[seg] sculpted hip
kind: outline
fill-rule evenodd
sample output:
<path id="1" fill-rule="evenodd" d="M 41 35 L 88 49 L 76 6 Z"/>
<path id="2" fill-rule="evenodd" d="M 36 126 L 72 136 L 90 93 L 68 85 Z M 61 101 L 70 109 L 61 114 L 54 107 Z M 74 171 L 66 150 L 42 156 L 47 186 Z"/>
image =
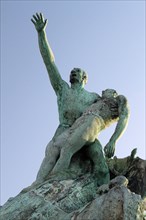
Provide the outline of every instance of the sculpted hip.
<path id="1" fill-rule="evenodd" d="M 76 121 L 73 125 L 70 130 L 70 134 L 76 133 L 76 134 L 78 137 L 90 142 L 93 142 L 96 138 L 99 132 L 105 127 L 103 119 L 99 116 L 96 116 L 92 114 L 85 114 L 87 115 L 83 115 L 78 119 Z"/>

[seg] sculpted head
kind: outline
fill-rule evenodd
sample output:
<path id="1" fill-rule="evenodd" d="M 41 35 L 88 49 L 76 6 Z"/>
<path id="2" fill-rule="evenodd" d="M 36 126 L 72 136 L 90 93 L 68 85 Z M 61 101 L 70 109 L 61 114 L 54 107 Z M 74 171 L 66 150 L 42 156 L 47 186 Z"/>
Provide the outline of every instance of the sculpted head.
<path id="1" fill-rule="evenodd" d="M 118 92 L 117 94 L 116 90 L 112 89 L 107 89 L 103 91 L 102 92 L 102 97 L 105 98 L 116 98 L 118 96 Z"/>
<path id="2" fill-rule="evenodd" d="M 87 73 L 81 69 L 79 68 L 75 68 L 71 71 L 70 76 L 70 83 L 72 84 L 79 83 L 83 85 L 85 85 L 87 83 L 88 77 Z"/>

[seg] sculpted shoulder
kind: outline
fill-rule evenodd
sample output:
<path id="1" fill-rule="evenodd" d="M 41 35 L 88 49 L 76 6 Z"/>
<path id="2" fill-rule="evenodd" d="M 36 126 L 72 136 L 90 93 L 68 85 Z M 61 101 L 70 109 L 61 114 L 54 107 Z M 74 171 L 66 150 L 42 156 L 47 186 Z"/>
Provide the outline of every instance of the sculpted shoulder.
<path id="1" fill-rule="evenodd" d="M 101 99 L 101 95 L 100 97 L 97 93 L 91 92 L 86 91 L 88 90 L 84 90 L 85 96 L 87 100 L 88 98 L 89 102 L 90 100 L 92 104 L 93 103 L 99 101 Z"/>
<path id="2" fill-rule="evenodd" d="M 127 104 L 128 102 L 127 98 L 123 95 L 118 95 L 117 98 L 118 103 L 119 102 L 123 102 L 123 103 Z"/>

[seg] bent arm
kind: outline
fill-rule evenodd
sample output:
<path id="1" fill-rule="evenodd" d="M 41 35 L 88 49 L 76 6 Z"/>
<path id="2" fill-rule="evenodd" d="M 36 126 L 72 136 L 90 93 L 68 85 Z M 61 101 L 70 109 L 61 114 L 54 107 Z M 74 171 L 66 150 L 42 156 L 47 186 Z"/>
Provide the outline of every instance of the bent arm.
<path id="1" fill-rule="evenodd" d="M 124 132 L 128 123 L 128 121 L 130 113 L 128 104 L 127 100 L 123 95 L 122 97 L 121 95 L 117 97 L 118 104 L 119 108 L 118 109 L 119 115 L 119 119 L 116 126 L 115 130 L 109 141 L 105 147 L 104 149 L 106 157 L 110 158 L 114 155 L 115 149 L 115 145 L 117 141 L 121 136 Z"/>
<path id="2" fill-rule="evenodd" d="M 127 126 L 130 113 L 130 112 L 127 100 L 124 96 L 121 95 L 117 97 L 118 99 L 119 106 L 118 110 L 119 114 L 119 119 L 114 132 L 111 138 L 110 137 L 110 141 L 115 142 L 116 144 L 116 142 L 121 136 L 124 132 Z"/>
<path id="3" fill-rule="evenodd" d="M 63 81 L 59 72 L 55 64 L 55 59 L 53 53 L 49 44 L 47 40 L 47 38 L 45 30 L 47 24 L 47 20 L 44 20 L 43 15 L 41 14 L 35 14 L 37 15 L 33 15 L 33 19 L 30 20 L 33 22 L 38 33 L 38 39 L 40 51 L 44 62 L 50 79 L 51 84 L 55 91 L 56 92 L 58 92 L 62 87 L 62 85 L 66 82 L 64 81 Z"/>

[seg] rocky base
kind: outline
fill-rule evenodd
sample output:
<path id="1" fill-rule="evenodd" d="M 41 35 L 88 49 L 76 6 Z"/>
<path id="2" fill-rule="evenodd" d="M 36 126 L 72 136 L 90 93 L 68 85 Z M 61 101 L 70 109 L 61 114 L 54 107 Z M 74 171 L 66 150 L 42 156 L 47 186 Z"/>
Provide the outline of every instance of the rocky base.
<path id="1" fill-rule="evenodd" d="M 146 171 L 145 167 L 146 161 L 139 158 L 134 158 L 135 152 L 134 150 L 129 157 L 122 159 L 115 158 L 107 161 L 111 176 L 110 184 L 97 187 L 97 181 L 95 177 L 92 173 L 92 168 L 90 162 L 84 158 L 74 157 L 72 163 L 71 168 L 73 172 L 69 171 L 65 174 L 64 172 L 50 178 L 41 184 L 33 187 L 28 190 L 22 190 L 15 198 L 11 198 L 0 208 L 0 219 L 3 220 L 108 220 L 144 220 L 144 210 L 146 210 L 146 199 L 144 200 L 146 193 Z M 79 172 L 75 172 L 76 169 Z"/>
<path id="2" fill-rule="evenodd" d="M 25 193 L 21 192 L 19 195 L 14 198 L 8 200 L 6 204 L 1 208 L 1 220 L 58 220 L 101 220 L 143 220 L 144 207 L 143 202 L 140 195 L 135 194 L 128 190 L 127 187 L 128 180 L 123 176 L 117 177 L 111 181 L 109 185 L 103 185 L 97 189 L 91 176 L 86 175 L 75 180 L 53 181 L 51 183 L 47 181 L 41 185 Z"/>

